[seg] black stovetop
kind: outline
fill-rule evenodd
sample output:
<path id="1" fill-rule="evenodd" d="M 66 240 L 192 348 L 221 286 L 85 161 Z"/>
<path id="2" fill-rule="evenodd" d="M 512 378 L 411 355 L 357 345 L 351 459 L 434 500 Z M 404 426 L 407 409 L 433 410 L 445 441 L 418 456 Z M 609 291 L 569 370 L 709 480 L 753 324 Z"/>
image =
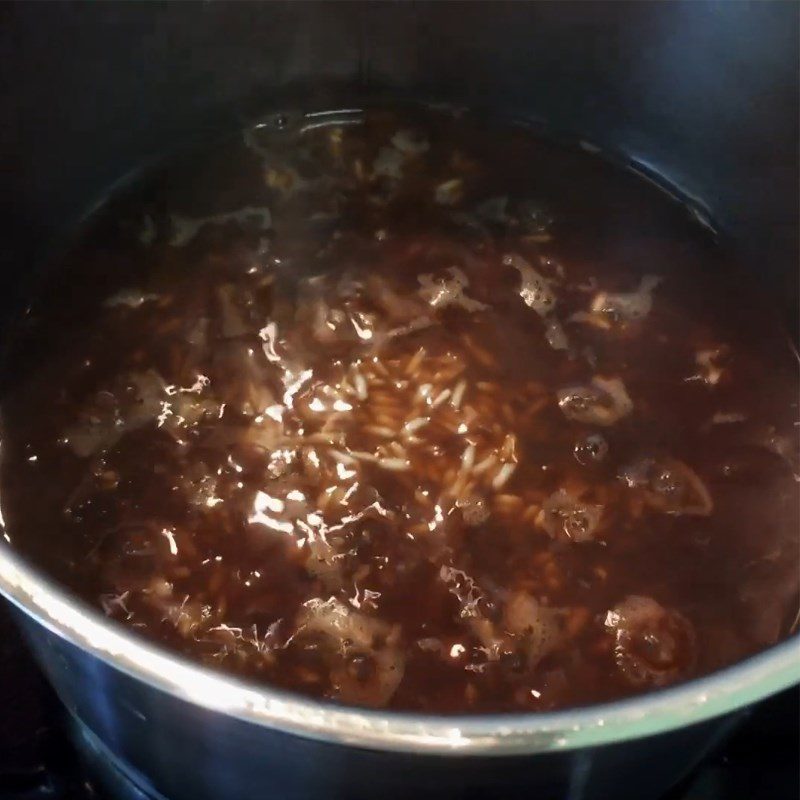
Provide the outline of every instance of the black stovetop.
<path id="1" fill-rule="evenodd" d="M 113 800 L 98 789 L 83 768 L 67 735 L 64 714 L 59 703 L 32 661 L 8 615 L 5 601 L 0 600 L 0 800 Z M 795 688 L 762 702 L 717 750 L 709 756 L 691 776 L 663 800 L 800 800 L 800 689 Z"/>

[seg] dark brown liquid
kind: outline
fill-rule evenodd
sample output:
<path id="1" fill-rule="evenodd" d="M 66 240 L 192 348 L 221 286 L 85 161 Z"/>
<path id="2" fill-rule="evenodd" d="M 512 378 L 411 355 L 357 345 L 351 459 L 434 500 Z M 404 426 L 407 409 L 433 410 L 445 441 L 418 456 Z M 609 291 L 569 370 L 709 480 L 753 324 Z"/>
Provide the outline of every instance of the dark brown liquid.
<path id="1" fill-rule="evenodd" d="M 19 331 L 6 371 L 2 484 L 6 537 L 18 548 L 111 617 L 210 665 L 298 691 L 356 704 L 448 712 L 553 708 L 608 700 L 708 672 L 772 644 L 788 633 L 798 601 L 797 367 L 779 325 L 681 207 L 635 177 L 591 157 L 532 139 L 528 134 L 439 115 L 401 116 L 373 111 L 357 124 L 256 129 L 245 137 L 175 162 L 97 214 L 45 286 Z"/>

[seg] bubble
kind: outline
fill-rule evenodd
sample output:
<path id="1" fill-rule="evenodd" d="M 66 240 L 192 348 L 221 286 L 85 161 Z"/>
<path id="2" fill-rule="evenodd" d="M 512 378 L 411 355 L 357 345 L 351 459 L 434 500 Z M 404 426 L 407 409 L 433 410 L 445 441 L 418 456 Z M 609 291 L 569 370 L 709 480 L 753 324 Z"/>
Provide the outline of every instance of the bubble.
<path id="1" fill-rule="evenodd" d="M 601 463 L 607 456 L 609 449 L 608 441 L 600 434 L 592 434 L 574 444 L 573 453 L 578 463 L 584 466 Z"/>

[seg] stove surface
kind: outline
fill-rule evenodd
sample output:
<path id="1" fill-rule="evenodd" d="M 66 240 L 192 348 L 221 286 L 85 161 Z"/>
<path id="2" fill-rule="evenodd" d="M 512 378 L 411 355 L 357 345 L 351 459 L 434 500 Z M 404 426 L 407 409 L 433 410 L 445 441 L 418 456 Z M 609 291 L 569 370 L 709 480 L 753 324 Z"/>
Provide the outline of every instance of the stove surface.
<path id="1" fill-rule="evenodd" d="M 122 774 L 100 761 L 102 775 L 90 770 L 79 759 L 71 738 L 67 716 L 26 650 L 18 631 L 10 619 L 5 601 L 0 599 L 0 768 L 0 799 L 5 800 L 160 800 L 143 794 Z M 704 761 L 693 774 L 667 795 L 663 800 L 800 800 L 800 688 L 796 687 L 759 704 L 725 742 Z M 91 742 L 84 742 L 83 752 L 91 752 Z"/>

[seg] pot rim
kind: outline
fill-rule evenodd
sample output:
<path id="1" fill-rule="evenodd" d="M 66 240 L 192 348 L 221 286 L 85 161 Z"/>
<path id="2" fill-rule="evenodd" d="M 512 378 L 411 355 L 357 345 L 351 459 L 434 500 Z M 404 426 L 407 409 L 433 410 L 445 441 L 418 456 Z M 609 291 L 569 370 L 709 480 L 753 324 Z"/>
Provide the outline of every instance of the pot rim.
<path id="1" fill-rule="evenodd" d="M 0 593 L 47 630 L 130 676 L 178 699 L 204 709 L 307 738 L 377 750 L 411 752 L 435 755 L 506 755 L 582 748 L 647 736 L 699 722 L 741 708 L 800 681 L 800 637 L 796 634 L 767 650 L 727 668 L 676 686 L 615 702 L 561 711 L 451 716 L 360 709 L 314 700 L 215 671 L 141 638 L 70 595 L 19 556 L 4 542 L 0 542 Z"/>
<path id="2" fill-rule="evenodd" d="M 573 749 L 609 744 L 652 735 L 696 723 L 739 709 L 800 682 L 800 633 L 736 664 L 688 682 L 618 701 L 551 712 L 439 715 L 348 707 L 314 699 L 216 671 L 139 636 L 64 589 L 13 550 L 8 539 L 0 536 L 0 594 L 46 630 L 131 677 L 175 698 L 214 713 L 225 714 L 245 722 L 320 741 L 384 751 L 439 755 L 497 756 Z M 605 159 L 632 169 L 707 219 L 708 209 L 650 167 L 624 153 L 591 145 Z M 320 125 L 361 114 L 366 104 L 329 102 L 300 113 L 304 125 Z M 500 114 L 500 118 L 525 127 L 543 127 L 534 119 Z M 250 127 L 269 123 L 276 112 L 272 109 L 248 120 Z M 142 170 L 140 166 L 112 187 L 111 192 L 134 181 Z M 588 146 L 580 137 L 569 137 L 581 147 Z M 0 512 L 0 535 L 5 530 Z M 91 206 L 98 207 L 107 194 Z"/>

